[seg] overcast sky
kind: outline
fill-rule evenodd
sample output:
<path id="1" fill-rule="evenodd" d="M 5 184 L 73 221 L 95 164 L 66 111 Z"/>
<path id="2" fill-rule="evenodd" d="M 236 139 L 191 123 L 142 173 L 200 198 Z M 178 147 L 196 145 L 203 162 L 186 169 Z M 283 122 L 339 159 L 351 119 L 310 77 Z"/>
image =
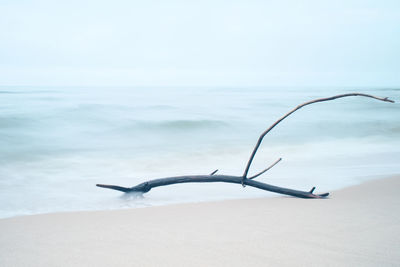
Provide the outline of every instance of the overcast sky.
<path id="1" fill-rule="evenodd" d="M 250 1 L 118 1 L 60 1 L 0 0 L 0 85 L 120 85 L 170 86 L 181 85 L 209 86 L 293 85 L 364 86 L 400 86 L 400 1 L 355 0 L 335 1 Z"/>

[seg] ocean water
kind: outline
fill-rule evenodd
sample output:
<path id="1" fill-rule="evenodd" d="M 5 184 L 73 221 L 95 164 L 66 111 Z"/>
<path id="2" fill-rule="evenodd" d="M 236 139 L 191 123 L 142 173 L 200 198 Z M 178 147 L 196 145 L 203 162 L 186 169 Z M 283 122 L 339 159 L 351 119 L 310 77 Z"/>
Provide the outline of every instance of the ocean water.
<path id="1" fill-rule="evenodd" d="M 142 197 L 126 196 L 119 192 L 95 187 L 99 183 L 133 186 L 148 179 L 189 174 L 208 174 L 218 168 L 220 174 L 241 175 L 259 135 L 281 116 L 299 104 L 312 99 L 355 91 L 390 98 L 398 102 L 393 104 L 362 97 L 351 97 L 311 105 L 299 110 L 280 124 L 266 136 L 250 170 L 250 175 L 263 169 L 282 156 L 282 162 L 257 179 L 264 182 L 306 191 L 316 185 L 316 192 L 324 192 L 359 183 L 367 179 L 400 173 L 400 88 L 276 88 L 272 87 L 242 88 L 202 88 L 182 87 L 178 88 L 46 87 L 0 87 L 0 217 L 67 211 L 114 209 L 227 199 L 275 196 L 275 194 L 248 187 L 221 183 L 175 185 L 153 189 Z"/>

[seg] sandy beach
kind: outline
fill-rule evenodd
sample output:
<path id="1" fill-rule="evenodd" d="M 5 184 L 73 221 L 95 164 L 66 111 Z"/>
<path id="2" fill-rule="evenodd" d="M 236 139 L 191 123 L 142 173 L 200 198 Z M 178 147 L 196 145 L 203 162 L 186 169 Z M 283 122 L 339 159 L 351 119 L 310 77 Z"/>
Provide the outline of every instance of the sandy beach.
<path id="1" fill-rule="evenodd" d="M 400 266 L 400 0 L 384 1 L 341 0 L 337 1 L 160 1 L 0 0 L 0 267 L 169 267 L 362 266 Z M 303 199 L 290 196 L 320 198 Z"/>
<path id="2" fill-rule="evenodd" d="M 50 214 L 18 217 L 0 220 L 0 266 L 306 266 L 396 266 L 400 261 L 400 197 L 397 192 L 400 187 L 400 175 L 368 182 L 331 193 L 331 198 L 324 200 L 309 200 L 283 197 L 188 204 L 125 210 Z"/>

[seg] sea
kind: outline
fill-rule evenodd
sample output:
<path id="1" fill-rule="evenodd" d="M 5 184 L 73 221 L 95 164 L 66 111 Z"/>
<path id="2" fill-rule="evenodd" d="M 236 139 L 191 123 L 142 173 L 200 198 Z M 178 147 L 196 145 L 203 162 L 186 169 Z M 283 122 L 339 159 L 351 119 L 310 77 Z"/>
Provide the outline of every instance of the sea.
<path id="1" fill-rule="evenodd" d="M 301 103 L 318 98 L 353 92 L 371 94 L 396 100 L 395 104 L 362 97 L 349 97 L 307 106 L 299 110 L 280 123 L 265 137 L 250 169 L 249 175 L 260 172 L 281 157 L 281 162 L 257 179 L 262 182 L 302 190 L 309 190 L 315 185 L 317 193 L 329 192 L 365 181 L 400 174 L 400 88 L 310 87 L 70 87 L 1 86 L 0 91 L 0 218 L 37 214 L 72 211 L 135 208 L 183 203 L 280 196 L 273 193 L 235 184 L 213 183 L 181 184 L 155 188 L 142 196 L 126 194 L 117 191 L 95 187 L 97 183 L 130 187 L 150 179 L 184 175 L 209 174 L 218 168 L 218 174 L 242 175 L 254 146 L 261 133 L 282 116 Z"/>

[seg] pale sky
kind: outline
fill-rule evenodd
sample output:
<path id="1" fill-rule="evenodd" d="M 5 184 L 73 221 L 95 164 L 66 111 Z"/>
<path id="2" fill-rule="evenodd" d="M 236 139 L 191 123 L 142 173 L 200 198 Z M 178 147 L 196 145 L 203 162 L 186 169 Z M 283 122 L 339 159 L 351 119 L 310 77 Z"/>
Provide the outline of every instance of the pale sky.
<path id="1" fill-rule="evenodd" d="M 400 1 L 339 0 L 335 1 L 217 1 L 118 1 L 60 1 L 0 0 L 0 85 L 123 86 L 288 86 L 316 86 L 400 86 Z"/>

